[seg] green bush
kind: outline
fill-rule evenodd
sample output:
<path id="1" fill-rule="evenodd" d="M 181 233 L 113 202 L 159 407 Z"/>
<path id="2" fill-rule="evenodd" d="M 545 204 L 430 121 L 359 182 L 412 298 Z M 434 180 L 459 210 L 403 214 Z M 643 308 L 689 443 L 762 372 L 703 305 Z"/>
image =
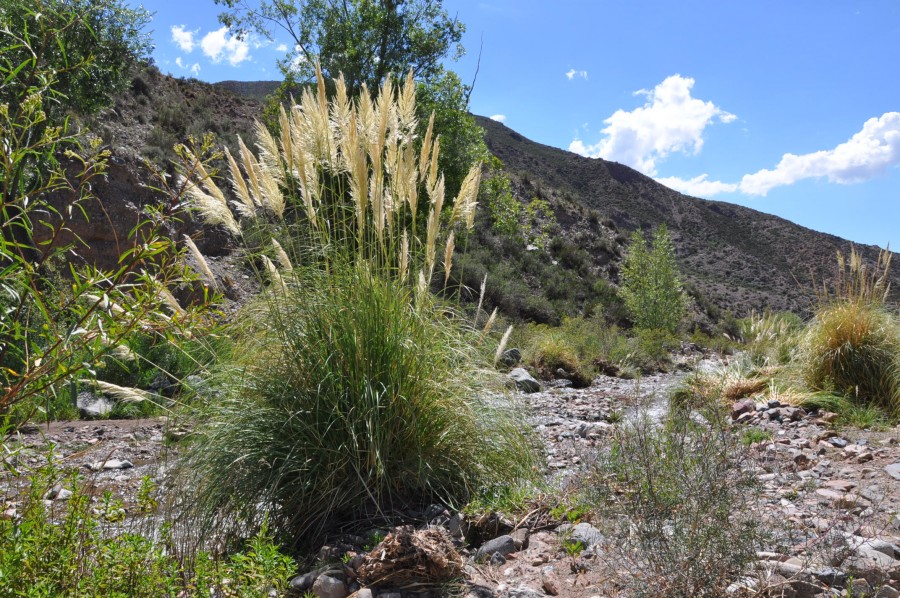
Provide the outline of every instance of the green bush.
<path id="1" fill-rule="evenodd" d="M 900 325 L 897 318 L 883 307 L 855 302 L 842 302 L 820 309 L 806 331 L 802 348 L 802 369 L 805 382 L 811 389 L 833 391 L 859 404 L 876 404 L 893 416 L 900 416 Z"/>
<path id="2" fill-rule="evenodd" d="M 673 334 L 678 328 L 686 310 L 686 297 L 683 291 L 676 263 L 671 239 L 665 226 L 661 225 L 654 231 L 652 248 L 648 249 L 646 241 L 641 231 L 636 231 L 632 234 L 630 246 L 622 267 L 622 282 L 620 293 L 636 327 L 644 329 L 654 329 L 663 330 Z"/>
<path id="3" fill-rule="evenodd" d="M 309 544 L 337 522 L 407 504 L 435 500 L 461 506 L 476 489 L 507 484 L 529 475 L 534 458 L 518 422 L 499 397 L 490 399 L 472 347 L 476 341 L 426 302 L 416 303 L 409 288 L 391 283 L 359 266 L 346 271 L 308 275 L 288 284 L 288 293 L 253 305 L 241 317 L 249 327 L 236 343 L 235 360 L 220 382 L 221 396 L 201 418 L 205 423 L 185 460 L 191 477 L 184 484 L 193 493 L 200 525 L 219 523 L 221 532 L 257 528 L 265 517 L 283 542 Z"/>
<path id="4" fill-rule="evenodd" d="M 439 173 L 438 132 L 429 127 L 420 152 L 415 151 L 415 83 L 410 75 L 401 87 L 388 77 L 375 100 L 366 92 L 351 100 L 341 79 L 334 82 L 336 93 L 329 102 L 321 75 L 315 89 L 305 89 L 299 104 L 281 113 L 278 141 L 264 127 L 258 130 L 259 159 L 241 142 L 239 160 L 228 155 L 231 181 L 241 203 L 237 210 L 209 176 L 190 191 L 206 221 L 223 225 L 250 245 L 268 287 L 263 296 L 244 310 L 230 361 L 223 365 L 215 386 L 217 399 L 200 417 L 195 440 L 184 460 L 182 486 L 192 494 L 185 525 L 229 537 L 244 537 L 267 521 L 282 542 L 309 547 L 336 524 L 363 515 L 381 515 L 408 504 L 434 500 L 461 506 L 473 492 L 531 475 L 534 456 L 519 419 L 510 412 L 502 393 L 490 392 L 487 363 L 478 355 L 485 340 L 465 327 L 454 313 L 436 308 L 427 289 L 451 289 L 455 238 L 473 228 L 480 164 L 471 165 L 455 200 L 445 202 L 444 176 Z"/>

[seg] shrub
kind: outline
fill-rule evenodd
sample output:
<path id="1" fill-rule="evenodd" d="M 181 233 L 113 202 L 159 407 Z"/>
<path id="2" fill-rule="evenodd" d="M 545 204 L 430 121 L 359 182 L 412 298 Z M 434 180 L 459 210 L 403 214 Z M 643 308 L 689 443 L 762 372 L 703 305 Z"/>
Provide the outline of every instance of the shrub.
<path id="1" fill-rule="evenodd" d="M 725 595 L 725 590 L 755 559 L 765 537 L 750 509 L 756 498 L 758 482 L 753 472 L 744 467 L 738 440 L 715 417 L 711 425 L 695 422 L 687 414 L 676 413 L 660 426 L 644 415 L 619 427 L 611 448 L 599 455 L 592 478 L 593 498 L 597 510 L 608 514 L 608 525 L 615 546 L 608 555 L 615 570 L 631 588 L 635 596 L 709 597 Z"/>
<path id="2" fill-rule="evenodd" d="M 860 255 L 853 249 L 847 262 L 839 253 L 839 274 L 833 295 L 823 294 L 821 305 L 809 326 L 802 341 L 800 361 L 804 381 L 812 390 L 833 391 L 859 405 L 877 405 L 892 417 L 900 417 L 900 320 L 884 304 L 887 294 L 887 275 L 890 265 L 890 252 L 882 252 L 874 269 L 870 269 L 864 264 Z"/>
<path id="3" fill-rule="evenodd" d="M 193 555 L 193 571 L 187 571 L 166 546 L 168 535 L 164 528 L 160 540 L 132 529 L 133 523 L 112 525 L 108 515 L 121 509 L 121 504 L 107 496 L 99 500 L 88 491 L 92 485 L 83 481 L 73 472 L 66 472 L 55 468 L 52 453 L 48 457 L 49 465 L 16 479 L 22 484 L 16 502 L 19 511 L 14 519 L 0 518 L 0 596 L 164 596 L 217 594 L 226 589 L 236 595 L 264 598 L 272 591 L 284 590 L 295 567 L 292 559 L 280 553 L 264 530 L 249 541 L 244 550 L 226 559 L 215 559 L 205 552 Z M 64 487 L 73 493 L 67 500 L 45 501 L 44 497 L 53 487 Z M 145 506 L 153 507 L 149 499 Z"/>
<path id="4" fill-rule="evenodd" d="M 237 343 L 243 348 L 220 384 L 222 396 L 203 417 L 205 424 L 187 458 L 190 478 L 185 484 L 195 498 L 201 524 L 212 525 L 220 517 L 221 532 L 257 528 L 266 517 L 283 542 L 309 544 L 337 521 L 434 499 L 461 506 L 475 489 L 510 483 L 528 474 L 534 457 L 518 425 L 499 398 L 489 399 L 472 350 L 475 341 L 426 303 L 414 303 L 411 290 L 355 266 L 344 272 L 308 275 L 289 285 L 286 295 L 257 304 L 243 315 L 249 328 Z"/>

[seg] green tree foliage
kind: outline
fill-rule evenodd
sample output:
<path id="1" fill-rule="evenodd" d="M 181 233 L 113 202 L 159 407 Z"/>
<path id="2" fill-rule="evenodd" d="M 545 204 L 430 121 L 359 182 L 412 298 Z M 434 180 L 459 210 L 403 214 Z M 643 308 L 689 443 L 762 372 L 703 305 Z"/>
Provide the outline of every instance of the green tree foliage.
<path id="1" fill-rule="evenodd" d="M 503 171 L 503 163 L 497 158 L 492 156 L 489 161 L 486 175 L 482 182 L 479 201 L 487 207 L 490 217 L 492 230 L 499 235 L 507 237 L 520 237 L 522 233 L 520 225 L 520 220 L 522 213 L 522 205 L 513 197 L 510 179 Z"/>
<path id="2" fill-rule="evenodd" d="M 58 241 L 71 219 L 80 217 L 81 203 L 96 199 L 90 194 L 91 182 L 104 173 L 108 152 L 101 151 L 99 139 L 70 133 L 67 119 L 54 117 L 62 99 L 69 98 L 75 106 L 88 108 L 102 104 L 103 82 L 109 80 L 92 67 L 102 61 L 95 52 L 108 47 L 98 21 L 103 13 L 115 19 L 117 3 L 46 0 L 28 9 L 17 3 L 2 3 L 0 34 L 4 50 L 0 59 L 0 194 L 0 428 L 10 416 L 15 424 L 30 418 L 77 379 L 92 377 L 95 364 L 106 355 L 128 353 L 125 342 L 136 330 L 155 331 L 164 328 L 174 336 L 182 323 L 188 325 L 187 313 L 178 306 L 163 309 L 165 289 L 183 280 L 176 249 L 163 233 L 183 207 L 182 188 L 169 182 L 160 172 L 157 180 L 165 200 L 160 206 L 146 206 L 147 219 L 136 227 L 131 247 L 122 254 L 114 272 L 70 265 L 65 275 L 60 274 L 63 264 L 73 264 L 71 249 Z M 89 93 L 86 81 L 96 75 L 98 89 Z M 182 170 L 187 177 L 197 174 Z"/>
<path id="3" fill-rule="evenodd" d="M 150 13 L 145 10 L 127 8 L 121 0 L 0 0 L 0 34 L 3 49 L 0 58 L 5 74 L 0 90 L 0 103 L 8 103 L 13 111 L 19 110 L 19 100 L 28 97 L 31 89 L 43 89 L 44 110 L 51 120 L 68 111 L 91 113 L 109 105 L 112 97 L 127 85 L 127 74 L 130 67 L 147 56 L 151 48 L 150 36 L 142 30 L 150 20 Z"/>
<path id="4" fill-rule="evenodd" d="M 389 74 L 402 76 L 411 68 L 417 80 L 429 80 L 441 72 L 440 60 L 449 55 L 460 56 L 463 50 L 459 42 L 465 29 L 463 24 L 447 15 L 440 0 L 295 0 L 261 0 L 258 4 L 240 0 L 215 0 L 227 9 L 219 18 L 223 24 L 241 33 L 255 32 L 269 39 L 274 39 L 274 31 L 282 32 L 291 38 L 295 46 L 280 63 L 281 70 L 295 82 L 306 83 L 315 82 L 315 63 L 319 63 L 328 82 L 343 72 L 349 95 L 356 96 L 364 83 L 372 90 L 377 89 Z"/>
<path id="5" fill-rule="evenodd" d="M 652 248 L 648 248 L 646 240 L 641 231 L 636 231 L 632 234 L 629 250 L 622 267 L 622 283 L 620 291 L 633 323 L 639 328 L 654 330 L 663 330 L 671 333 L 675 332 L 686 310 L 686 301 L 675 260 L 673 245 L 665 225 L 661 225 L 654 231 Z"/>

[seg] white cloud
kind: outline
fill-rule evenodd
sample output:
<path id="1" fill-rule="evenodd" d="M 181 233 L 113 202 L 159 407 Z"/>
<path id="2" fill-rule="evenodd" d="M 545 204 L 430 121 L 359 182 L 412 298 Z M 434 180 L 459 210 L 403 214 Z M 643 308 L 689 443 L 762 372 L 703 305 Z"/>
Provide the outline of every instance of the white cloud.
<path id="1" fill-rule="evenodd" d="M 198 75 L 201 69 L 200 64 L 195 62 L 194 64 L 190 65 L 184 62 L 180 56 L 175 58 L 175 62 L 178 67 L 182 69 L 188 70 L 194 75 Z"/>
<path id="2" fill-rule="evenodd" d="M 588 72 L 585 70 L 581 70 L 571 69 L 564 74 L 568 80 L 573 80 L 576 76 L 582 78 L 586 80 L 588 79 Z"/>
<path id="3" fill-rule="evenodd" d="M 506 121 L 506 115 L 502 114 L 496 114 L 491 116 L 490 115 L 490 119 L 502 123 Z"/>
<path id="4" fill-rule="evenodd" d="M 845 184 L 860 182 L 871 179 L 891 167 L 900 166 L 900 112 L 888 112 L 877 118 L 873 117 L 864 123 L 862 130 L 834 148 L 801 155 L 787 153 L 773 170 L 764 169 L 752 174 L 745 175 L 740 182 L 740 190 L 747 194 L 764 196 L 774 188 L 791 184 L 809 178 L 826 178 L 830 182 Z"/>
<path id="5" fill-rule="evenodd" d="M 194 32 L 185 30 L 184 25 L 171 26 L 172 40 L 182 51 L 189 53 L 193 50 L 195 43 L 193 38 Z"/>
<path id="6" fill-rule="evenodd" d="M 288 51 L 288 47 L 286 44 L 282 43 L 283 44 L 279 44 L 276 48 L 276 51 L 281 52 L 283 53 Z"/>
<path id="7" fill-rule="evenodd" d="M 579 139 L 572 140 L 569 150 L 582 155 L 618 161 L 633 167 L 651 176 L 656 173 L 656 163 L 674 152 L 698 154 L 702 149 L 704 128 L 717 121 L 727 123 L 735 120 L 736 116 L 723 110 L 712 103 L 691 97 L 691 89 L 695 83 L 694 79 L 677 75 L 668 77 L 651 91 L 641 90 L 634 95 L 645 95 L 647 99 L 644 105 L 631 111 L 618 110 L 603 122 L 608 126 L 602 130 L 604 137 L 595 144 L 588 145 Z"/>
<path id="8" fill-rule="evenodd" d="M 201 41 L 200 45 L 205 55 L 218 64 L 224 57 L 232 66 L 236 66 L 249 58 L 249 44 L 244 40 L 236 36 L 227 36 L 227 27 L 223 27 L 218 30 L 206 34 Z"/>
<path id="9" fill-rule="evenodd" d="M 656 178 L 656 181 L 679 192 L 696 197 L 711 197 L 723 193 L 732 193 L 738 190 L 739 185 L 735 183 L 726 183 L 719 181 L 713 181 L 707 180 L 708 174 L 703 174 L 690 179 L 682 179 L 678 177 L 664 177 Z"/>

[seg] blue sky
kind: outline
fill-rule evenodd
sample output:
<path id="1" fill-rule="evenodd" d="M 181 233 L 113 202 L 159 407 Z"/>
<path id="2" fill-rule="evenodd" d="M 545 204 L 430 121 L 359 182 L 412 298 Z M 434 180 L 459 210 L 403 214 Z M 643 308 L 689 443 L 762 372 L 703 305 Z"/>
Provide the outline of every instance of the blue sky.
<path id="1" fill-rule="evenodd" d="M 470 83 L 483 42 L 480 69 L 471 99 L 473 113 L 492 116 L 537 142 L 625 163 L 689 195 L 735 202 L 861 243 L 900 246 L 900 2 L 893 0 L 678 0 L 444 0 L 445 7 L 466 24 L 466 56 L 450 66 Z M 215 20 L 220 9 L 210 0 L 159 0 L 143 3 L 154 15 L 155 60 L 163 71 L 208 81 L 273 79 L 278 77 L 275 60 L 283 54 L 287 40 L 236 39 Z"/>

